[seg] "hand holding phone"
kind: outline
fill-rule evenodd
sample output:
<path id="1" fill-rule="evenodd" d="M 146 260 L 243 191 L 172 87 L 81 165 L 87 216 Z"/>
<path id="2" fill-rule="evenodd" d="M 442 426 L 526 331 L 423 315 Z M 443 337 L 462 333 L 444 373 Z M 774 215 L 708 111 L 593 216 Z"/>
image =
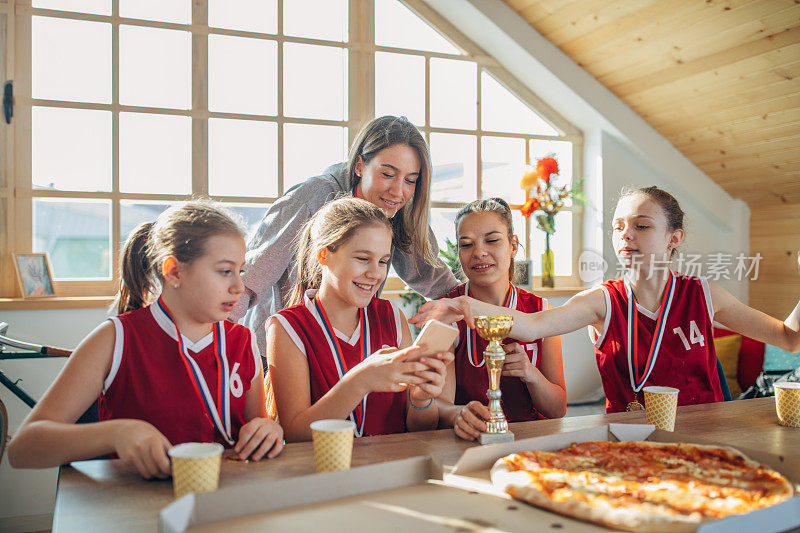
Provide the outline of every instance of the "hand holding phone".
<path id="1" fill-rule="evenodd" d="M 451 351 L 452 347 L 458 336 L 459 331 L 457 327 L 443 323 L 437 320 L 431 320 L 427 322 L 412 345 L 422 345 L 426 347 L 412 358 L 416 360 L 423 356 L 436 354 L 442 352 L 447 352 Z"/>

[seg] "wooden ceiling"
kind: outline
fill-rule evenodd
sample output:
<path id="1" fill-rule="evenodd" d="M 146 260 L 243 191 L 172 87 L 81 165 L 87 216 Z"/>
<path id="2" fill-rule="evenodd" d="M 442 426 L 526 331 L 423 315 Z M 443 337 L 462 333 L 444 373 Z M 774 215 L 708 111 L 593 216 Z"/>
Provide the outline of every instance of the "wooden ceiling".
<path id="1" fill-rule="evenodd" d="M 503 0 L 537 30 L 614 93 L 732 196 L 746 200 L 752 207 L 781 203 L 800 204 L 800 25 L 800 0 Z"/>

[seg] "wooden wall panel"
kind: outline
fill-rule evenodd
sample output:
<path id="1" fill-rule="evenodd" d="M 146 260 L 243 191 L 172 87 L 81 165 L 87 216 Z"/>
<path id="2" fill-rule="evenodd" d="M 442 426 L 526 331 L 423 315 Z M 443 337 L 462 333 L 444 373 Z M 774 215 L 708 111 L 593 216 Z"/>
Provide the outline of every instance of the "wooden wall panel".
<path id="1" fill-rule="evenodd" d="M 800 202 L 800 144 L 800 0 L 505 0 L 507 4 L 654 127 L 702 170 L 735 197 L 743 199 L 753 206 Z"/>
<path id="2" fill-rule="evenodd" d="M 800 298 L 800 275 L 798 271 L 796 254 L 800 246 L 800 205 L 772 205 L 764 207 L 756 207 L 751 210 L 750 239 L 751 256 L 758 252 L 763 256 L 758 280 L 750 282 L 750 305 L 778 318 L 784 319 L 797 303 Z"/>

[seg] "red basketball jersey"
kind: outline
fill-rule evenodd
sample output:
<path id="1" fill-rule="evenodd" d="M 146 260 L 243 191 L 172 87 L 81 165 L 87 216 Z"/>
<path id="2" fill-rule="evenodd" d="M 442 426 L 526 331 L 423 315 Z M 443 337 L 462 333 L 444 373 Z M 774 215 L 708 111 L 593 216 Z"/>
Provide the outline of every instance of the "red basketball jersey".
<path id="1" fill-rule="evenodd" d="M 180 357 L 175 327 L 160 307 L 156 304 L 109 319 L 115 324 L 116 336 L 112 366 L 99 399 L 99 420 L 127 418 L 144 420 L 155 426 L 173 445 L 186 442 L 217 442 L 229 446 L 222 435 L 217 431 L 204 405 L 198 397 Z M 224 320 L 224 337 L 229 368 L 231 433 L 235 441 L 238 437 L 239 428 L 244 424 L 245 397 L 261 361 L 254 335 L 246 327 Z M 184 336 L 183 341 L 189 353 L 200 369 L 215 402 L 218 394 L 217 368 L 212 337 L 210 333 L 194 344 Z"/>
<path id="2" fill-rule="evenodd" d="M 325 323 L 314 303 L 315 290 L 306 291 L 303 303 L 288 307 L 275 314 L 272 318 L 278 321 L 301 352 L 307 357 L 311 392 L 311 404 L 315 403 L 329 391 L 340 379 L 335 360 L 335 349 L 325 331 Z M 374 392 L 367 394 L 362 437 L 405 432 L 406 403 L 405 393 Z M 371 354 L 383 347 L 399 346 L 402 340 L 401 313 L 390 301 L 374 298 L 365 309 L 367 340 L 366 353 Z M 362 324 L 361 321 L 351 337 L 331 328 L 338 338 L 346 368 L 351 369 L 363 360 L 361 338 Z"/>
<path id="3" fill-rule="evenodd" d="M 675 289 L 672 302 L 666 319 L 662 341 L 650 375 L 644 384 L 679 388 L 678 405 L 686 405 L 724 401 L 716 368 L 716 357 L 713 341 L 713 308 L 706 279 L 675 273 Z M 595 354 L 607 401 L 607 412 L 625 411 L 628 403 L 634 400 L 628 361 L 628 298 L 626 288 L 627 281 L 615 279 L 604 282 L 601 287 L 606 300 L 606 315 L 603 330 L 599 335 L 590 326 L 590 336 L 595 343 Z M 637 375 L 643 375 L 647 356 L 655 332 L 657 315 L 637 304 L 638 318 Z M 639 391 L 638 401 L 643 404 L 643 393 Z"/>
<path id="4" fill-rule="evenodd" d="M 456 393 L 455 398 L 455 405 L 464 405 L 475 399 L 486 405 L 488 401 L 486 394 L 489 387 L 488 373 L 483 358 L 483 352 L 489 343 L 467 326 L 464 321 L 458 322 L 459 334 L 455 354 Z M 536 420 L 544 418 L 534 407 L 528 390 L 524 382 L 517 377 L 503 376 L 500 382 L 502 396 L 501 400 L 506 417 L 509 422 Z M 538 312 L 549 307 L 546 301 L 539 297 L 512 284 L 506 299 L 507 307 L 528 313 Z M 516 342 L 524 348 L 534 366 L 540 368 L 541 363 L 542 343 L 540 339 L 528 344 L 508 337 L 502 341 L 503 345 Z M 444 296 L 448 298 L 454 298 L 468 293 L 469 281 Z"/>

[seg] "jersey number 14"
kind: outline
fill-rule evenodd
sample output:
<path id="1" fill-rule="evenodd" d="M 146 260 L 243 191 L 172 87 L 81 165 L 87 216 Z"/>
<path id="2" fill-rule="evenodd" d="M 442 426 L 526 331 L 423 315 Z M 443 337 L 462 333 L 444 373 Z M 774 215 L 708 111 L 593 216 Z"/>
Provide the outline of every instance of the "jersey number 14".
<path id="1" fill-rule="evenodd" d="M 673 329 L 673 332 L 678 335 L 687 351 L 691 349 L 691 344 L 700 344 L 701 348 L 705 346 L 705 339 L 697 326 L 695 321 L 693 319 L 690 323 L 690 336 L 688 340 L 680 326 Z"/>

